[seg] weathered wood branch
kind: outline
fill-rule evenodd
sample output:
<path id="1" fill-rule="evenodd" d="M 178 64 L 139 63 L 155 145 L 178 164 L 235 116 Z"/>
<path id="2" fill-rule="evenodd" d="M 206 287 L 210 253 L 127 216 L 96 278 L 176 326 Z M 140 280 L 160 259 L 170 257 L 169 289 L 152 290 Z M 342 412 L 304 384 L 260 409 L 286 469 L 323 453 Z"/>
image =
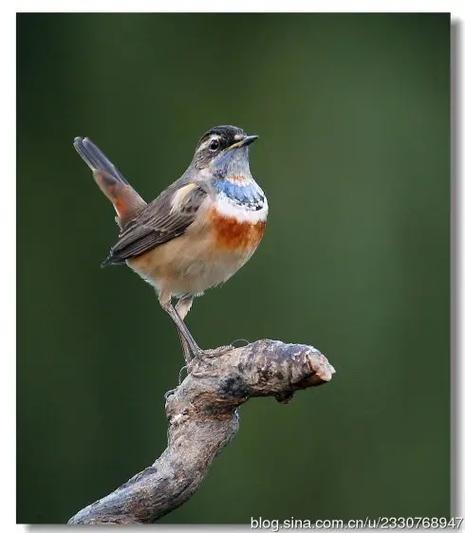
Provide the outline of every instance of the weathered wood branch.
<path id="1" fill-rule="evenodd" d="M 189 374 L 175 391 L 166 399 L 166 411 L 169 421 L 168 444 L 166 449 L 153 465 L 139 473 L 107 496 L 84 508 L 69 520 L 69 524 L 120 524 L 151 523 L 178 507 L 191 497 L 205 476 L 210 464 L 224 446 L 233 438 L 239 427 L 238 407 L 252 397 L 271 396 L 282 402 L 288 401 L 295 391 L 324 383 L 330 380 L 334 370 L 325 357 L 313 347 L 299 344 L 288 344 L 273 340 L 260 340 L 243 347 L 223 347 L 208 351 L 204 357 L 192 361 L 189 366 Z"/>

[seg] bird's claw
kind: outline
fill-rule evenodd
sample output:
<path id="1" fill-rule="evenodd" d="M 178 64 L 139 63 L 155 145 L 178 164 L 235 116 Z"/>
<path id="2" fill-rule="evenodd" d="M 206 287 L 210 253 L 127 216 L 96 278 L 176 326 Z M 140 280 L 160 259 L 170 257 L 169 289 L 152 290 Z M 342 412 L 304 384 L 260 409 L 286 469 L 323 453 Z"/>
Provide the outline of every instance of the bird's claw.
<path id="1" fill-rule="evenodd" d="M 223 355 L 230 351 L 234 349 L 234 346 L 230 345 L 222 346 L 212 349 L 199 349 L 195 351 L 193 355 L 193 359 L 197 359 L 199 360 L 212 358 Z"/>

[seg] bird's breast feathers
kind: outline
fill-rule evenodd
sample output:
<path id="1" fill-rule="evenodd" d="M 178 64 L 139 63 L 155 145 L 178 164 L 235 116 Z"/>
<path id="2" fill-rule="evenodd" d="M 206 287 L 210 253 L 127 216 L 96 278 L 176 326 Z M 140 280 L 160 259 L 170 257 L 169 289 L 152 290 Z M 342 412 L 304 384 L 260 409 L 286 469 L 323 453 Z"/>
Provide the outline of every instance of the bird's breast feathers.
<path id="1" fill-rule="evenodd" d="M 145 279 L 154 285 L 158 291 L 167 291 L 174 295 L 187 294 L 199 294 L 209 288 L 224 282 L 248 261 L 260 242 L 265 230 L 268 208 L 267 200 L 257 184 L 248 182 L 243 183 L 249 188 L 245 191 L 248 201 L 243 203 L 240 191 L 231 198 L 229 185 L 226 190 L 216 190 L 202 199 L 194 221 L 187 229 L 184 234 L 161 245 L 140 256 L 131 259 L 128 264 Z M 178 211 L 185 203 L 193 186 L 188 185 L 173 197 L 172 208 Z"/>
<path id="2" fill-rule="evenodd" d="M 234 251 L 253 251 L 259 244 L 265 231 L 268 208 L 266 197 L 255 181 L 249 178 L 234 177 L 216 183 L 215 187 L 217 192 L 216 197 L 207 212 L 208 218 L 215 235 L 215 243 L 219 248 Z"/>

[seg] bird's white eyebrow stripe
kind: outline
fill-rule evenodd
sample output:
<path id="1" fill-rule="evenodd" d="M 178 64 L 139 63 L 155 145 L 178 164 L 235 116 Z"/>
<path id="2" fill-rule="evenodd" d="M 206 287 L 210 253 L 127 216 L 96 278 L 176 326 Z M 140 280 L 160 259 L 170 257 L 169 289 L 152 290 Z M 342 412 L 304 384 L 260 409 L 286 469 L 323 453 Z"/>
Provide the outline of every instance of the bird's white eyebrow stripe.
<path id="1" fill-rule="evenodd" d="M 197 150 L 197 152 L 201 151 L 202 150 L 208 146 L 212 140 L 216 140 L 220 139 L 220 136 L 216 134 L 212 134 L 201 144 Z"/>

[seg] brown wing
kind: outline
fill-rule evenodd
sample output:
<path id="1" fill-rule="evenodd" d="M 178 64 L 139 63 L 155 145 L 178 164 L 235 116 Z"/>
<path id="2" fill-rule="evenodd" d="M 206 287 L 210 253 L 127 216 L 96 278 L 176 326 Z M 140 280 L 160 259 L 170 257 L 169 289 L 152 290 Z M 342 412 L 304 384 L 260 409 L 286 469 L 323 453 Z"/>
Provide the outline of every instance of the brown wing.
<path id="1" fill-rule="evenodd" d="M 188 183 L 167 190 L 151 203 L 134 219 L 126 226 L 120 235 L 117 243 L 112 247 L 108 256 L 101 266 L 124 263 L 127 259 L 143 254 L 153 248 L 182 235 L 194 220 L 197 212 L 207 193 L 200 185 L 193 183 Z"/>

